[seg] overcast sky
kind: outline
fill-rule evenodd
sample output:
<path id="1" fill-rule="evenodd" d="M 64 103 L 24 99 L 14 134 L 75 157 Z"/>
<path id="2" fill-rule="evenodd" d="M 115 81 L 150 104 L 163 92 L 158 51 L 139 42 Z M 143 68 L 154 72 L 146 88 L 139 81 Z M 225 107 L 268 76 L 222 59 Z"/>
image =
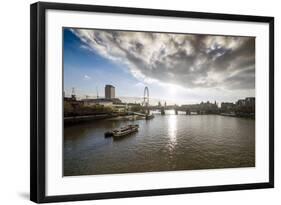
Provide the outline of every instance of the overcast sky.
<path id="1" fill-rule="evenodd" d="M 238 99 L 251 96 L 255 96 L 255 38 L 251 37 L 220 36 L 210 35 L 186 34 L 177 34 L 142 32 L 111 31 L 88 29 L 64 29 L 64 65 L 65 89 L 68 94 L 73 86 L 80 95 L 96 95 L 97 89 L 100 96 L 104 96 L 104 84 L 113 84 L 116 88 L 117 97 L 141 97 L 145 86 L 149 87 L 150 94 L 151 98 L 166 100 L 169 102 L 181 104 L 186 103 L 194 103 L 204 101 L 229 101 L 233 102 Z"/>

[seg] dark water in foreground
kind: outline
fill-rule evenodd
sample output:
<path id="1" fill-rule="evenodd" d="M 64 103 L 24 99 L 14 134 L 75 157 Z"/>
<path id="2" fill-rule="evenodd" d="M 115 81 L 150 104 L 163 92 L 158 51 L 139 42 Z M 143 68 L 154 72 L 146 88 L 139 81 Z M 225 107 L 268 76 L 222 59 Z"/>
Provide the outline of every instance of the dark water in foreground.
<path id="1" fill-rule="evenodd" d="M 155 114 L 155 118 L 151 120 L 138 120 L 134 121 L 116 120 L 103 120 L 65 127 L 64 132 L 64 176 L 104 174 L 157 171 L 184 170 L 203 169 L 222 168 L 245 167 L 255 166 L 255 120 L 215 115 L 167 115 L 163 116 Z M 111 138 L 104 138 L 104 132 L 131 123 L 139 124 L 139 132 L 124 137 L 118 140 Z"/>

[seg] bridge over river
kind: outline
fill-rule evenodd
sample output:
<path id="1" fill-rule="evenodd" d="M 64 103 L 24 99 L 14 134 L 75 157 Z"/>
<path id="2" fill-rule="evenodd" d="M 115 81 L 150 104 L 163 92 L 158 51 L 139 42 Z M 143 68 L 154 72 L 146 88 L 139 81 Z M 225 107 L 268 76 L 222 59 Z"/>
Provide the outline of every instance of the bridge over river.
<path id="1" fill-rule="evenodd" d="M 219 114 L 218 109 L 214 109 L 198 108 L 186 108 L 178 106 L 166 106 L 168 107 L 163 106 L 159 107 L 160 106 L 152 106 L 148 108 L 151 111 L 158 111 L 163 115 L 165 115 L 167 110 L 174 110 L 174 111 L 176 115 L 180 112 L 184 112 L 187 115 L 196 114 L 200 115 L 205 114 Z"/>
<path id="2" fill-rule="evenodd" d="M 146 116 L 150 115 L 150 111 L 158 111 L 163 115 L 165 115 L 167 110 L 174 110 L 174 111 L 176 115 L 180 112 L 184 112 L 186 115 L 197 114 L 201 115 L 204 114 L 217 114 L 219 113 L 219 109 L 217 108 L 216 104 L 212 104 L 210 103 L 207 105 L 215 105 L 215 107 L 210 107 L 203 105 L 200 104 L 196 105 L 189 105 L 185 106 L 171 105 L 163 106 L 159 105 L 155 106 L 149 105 L 149 91 L 147 85 L 144 90 L 144 93 L 142 105 L 143 112 L 131 112 L 131 114 L 135 114 L 141 116 Z"/>

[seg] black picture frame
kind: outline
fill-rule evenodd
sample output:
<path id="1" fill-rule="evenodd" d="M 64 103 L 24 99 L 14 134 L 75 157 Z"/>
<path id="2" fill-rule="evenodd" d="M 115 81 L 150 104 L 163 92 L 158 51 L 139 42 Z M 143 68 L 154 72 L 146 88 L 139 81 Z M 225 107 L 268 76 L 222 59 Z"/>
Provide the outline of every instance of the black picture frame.
<path id="1" fill-rule="evenodd" d="M 162 195 L 222 191 L 268 188 L 274 188 L 274 18 L 272 17 L 210 13 L 194 12 L 150 9 L 102 6 L 75 4 L 55 3 L 39 2 L 31 5 L 30 10 L 30 95 L 30 181 L 30 199 L 35 202 L 40 203 L 85 200 L 90 200 L 116 198 Z M 45 39 L 46 13 L 47 9 L 60 10 L 111 13 L 137 15 L 168 17 L 223 20 L 236 21 L 258 22 L 267 23 L 269 27 L 269 112 L 269 181 L 261 183 L 238 184 L 213 186 L 178 188 L 151 190 L 128 191 L 120 192 L 95 193 L 70 195 L 50 196 L 46 196 L 45 164 L 46 138 L 45 139 L 46 130 L 45 123 L 46 105 L 45 62 Z"/>

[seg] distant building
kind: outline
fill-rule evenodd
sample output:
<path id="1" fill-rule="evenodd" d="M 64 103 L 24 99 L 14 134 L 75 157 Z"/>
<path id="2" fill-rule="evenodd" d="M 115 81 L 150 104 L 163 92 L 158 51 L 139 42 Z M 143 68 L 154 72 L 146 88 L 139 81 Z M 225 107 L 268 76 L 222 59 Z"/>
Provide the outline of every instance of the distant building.
<path id="1" fill-rule="evenodd" d="M 105 88 L 105 98 L 107 99 L 111 99 L 115 98 L 115 87 L 111 85 L 106 85 Z"/>
<path id="2" fill-rule="evenodd" d="M 236 107 L 237 112 L 248 113 L 255 113 L 255 97 L 246 97 L 248 98 L 238 100 L 236 103 L 237 109 Z"/>
<path id="3" fill-rule="evenodd" d="M 221 110 L 224 111 L 230 111 L 234 110 L 236 105 L 234 103 L 228 102 L 222 102 L 221 105 Z"/>
<path id="4" fill-rule="evenodd" d="M 246 103 L 245 99 L 239 99 L 236 103 L 236 104 L 238 107 L 242 107 L 246 105 Z"/>
<path id="5" fill-rule="evenodd" d="M 70 97 L 66 97 L 65 94 L 65 92 L 63 92 L 63 96 L 64 104 L 67 104 L 72 106 L 75 107 L 79 106 L 83 104 L 83 102 L 77 99 L 75 94 L 71 94 L 71 95 Z"/>
<path id="6" fill-rule="evenodd" d="M 120 99 L 116 98 L 112 99 L 100 98 L 98 99 L 83 99 L 82 98 L 81 103 L 82 101 L 84 106 L 89 106 L 89 107 L 97 105 L 101 105 L 105 107 L 110 107 L 116 112 L 125 112 L 130 106 L 128 104 L 124 103 L 122 103 Z"/>
<path id="7" fill-rule="evenodd" d="M 76 89 L 72 88 L 72 92 L 70 97 L 68 97 L 65 95 L 65 91 L 63 91 L 63 97 L 65 102 L 78 102 L 77 98 L 76 97 L 75 90 Z"/>
<path id="8" fill-rule="evenodd" d="M 159 100 L 158 105 L 158 107 L 161 107 L 161 102 Z"/>
<path id="9" fill-rule="evenodd" d="M 63 92 L 63 95 L 64 101 L 71 102 L 76 102 L 77 100 L 76 95 L 75 94 L 71 94 L 71 96 L 70 97 L 66 97 L 65 92 Z"/>
<path id="10" fill-rule="evenodd" d="M 98 98 L 100 99 L 83 99 L 82 101 L 85 106 L 101 105 L 106 106 L 112 106 L 113 104 L 114 103 L 110 100 L 102 98 Z"/>
<path id="11" fill-rule="evenodd" d="M 240 107 L 246 107 L 244 106 L 249 107 L 255 107 L 255 97 L 246 97 L 248 98 L 238 100 L 236 103 L 237 106 Z"/>
<path id="12" fill-rule="evenodd" d="M 214 112 L 218 110 L 218 107 L 216 102 L 214 103 L 212 103 L 208 101 L 206 102 L 201 102 L 200 104 L 196 104 L 182 105 L 181 107 L 186 109 L 197 110 L 203 110 L 209 112 Z"/>
<path id="13" fill-rule="evenodd" d="M 247 106 L 254 107 L 255 105 L 255 98 L 253 97 L 247 97 L 245 100 L 246 107 Z"/>
<path id="14" fill-rule="evenodd" d="M 70 96 L 72 97 L 64 97 L 64 101 L 71 102 L 76 102 L 77 101 L 75 96 Z"/>
<path id="15" fill-rule="evenodd" d="M 204 110 L 213 110 L 213 111 L 218 109 L 218 107 L 216 103 L 217 102 L 212 103 L 208 101 L 206 103 L 202 102 L 200 104 L 200 108 Z"/>
<path id="16" fill-rule="evenodd" d="M 80 100 L 82 101 L 84 105 L 88 106 L 97 105 L 112 106 L 114 105 L 112 104 L 120 104 L 123 102 L 118 98 L 114 98 L 110 99 L 104 98 L 100 98 L 96 99 L 84 99 Z"/>

